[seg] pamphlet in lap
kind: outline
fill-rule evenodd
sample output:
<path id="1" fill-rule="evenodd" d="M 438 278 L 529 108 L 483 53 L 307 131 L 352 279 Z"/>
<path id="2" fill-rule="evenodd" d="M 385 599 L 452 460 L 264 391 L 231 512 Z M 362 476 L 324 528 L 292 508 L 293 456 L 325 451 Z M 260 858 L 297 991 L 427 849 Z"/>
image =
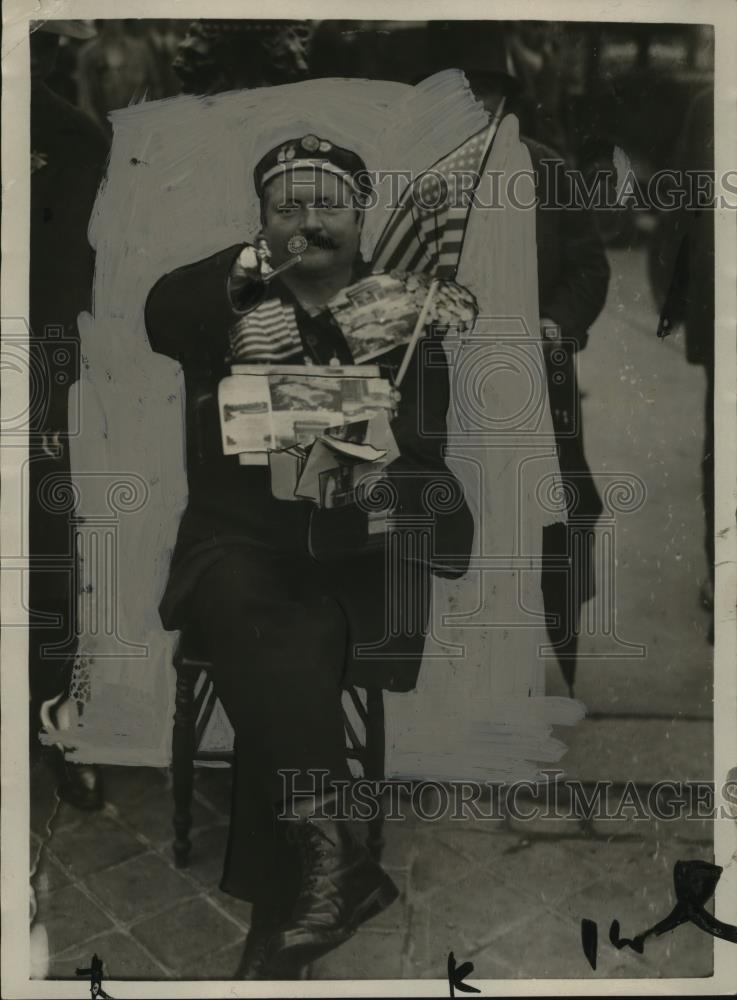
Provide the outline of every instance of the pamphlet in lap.
<path id="1" fill-rule="evenodd" d="M 234 365 L 230 376 L 221 381 L 218 392 L 223 448 L 225 455 L 239 454 L 241 464 L 268 464 L 268 451 L 287 449 L 296 445 L 310 446 L 327 429 L 370 418 L 378 413 L 392 409 L 391 385 L 381 374 L 377 366 Z"/>

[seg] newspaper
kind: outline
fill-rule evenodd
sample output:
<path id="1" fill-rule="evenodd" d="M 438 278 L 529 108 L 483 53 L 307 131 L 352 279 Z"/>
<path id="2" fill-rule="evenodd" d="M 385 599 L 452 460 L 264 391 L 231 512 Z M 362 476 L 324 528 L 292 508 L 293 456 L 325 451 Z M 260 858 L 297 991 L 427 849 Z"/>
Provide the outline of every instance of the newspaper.
<path id="1" fill-rule="evenodd" d="M 234 365 L 231 375 L 221 381 L 218 394 L 223 450 L 226 455 L 239 455 L 242 464 L 267 464 L 269 451 L 288 449 L 300 445 L 310 445 L 328 429 L 367 419 L 380 412 L 392 409 L 391 383 L 383 378 L 377 366 L 370 366 Z"/>

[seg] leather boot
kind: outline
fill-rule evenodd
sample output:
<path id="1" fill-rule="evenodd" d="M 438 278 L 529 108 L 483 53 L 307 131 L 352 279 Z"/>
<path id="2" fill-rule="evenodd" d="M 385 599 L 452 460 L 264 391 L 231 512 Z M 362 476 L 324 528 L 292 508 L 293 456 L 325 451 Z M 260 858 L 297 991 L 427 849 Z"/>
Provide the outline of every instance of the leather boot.
<path id="1" fill-rule="evenodd" d="M 338 946 L 351 937 L 362 923 L 386 909 L 399 895 L 397 887 L 378 863 L 372 860 L 366 848 L 355 840 L 344 822 L 300 820 L 290 822 L 291 832 L 300 853 L 301 871 L 301 885 L 290 918 L 272 939 L 268 951 L 270 963 L 306 965 Z"/>
<path id="2" fill-rule="evenodd" d="M 278 882 L 272 885 L 268 894 L 254 902 L 252 906 L 249 930 L 239 965 L 234 975 L 235 979 L 245 981 L 274 980 L 288 980 L 300 977 L 301 971 L 299 967 L 283 963 L 269 962 L 269 947 L 273 937 L 289 917 L 294 906 L 297 890 L 297 873 L 291 864 L 287 863 Z"/>
<path id="3" fill-rule="evenodd" d="M 255 905 L 252 914 L 251 925 L 246 940 L 243 954 L 233 978 L 242 981 L 285 980 L 292 980 L 300 977 L 301 970 L 299 966 L 272 958 L 270 954 L 272 939 L 283 923 L 276 912 L 264 905 Z"/>

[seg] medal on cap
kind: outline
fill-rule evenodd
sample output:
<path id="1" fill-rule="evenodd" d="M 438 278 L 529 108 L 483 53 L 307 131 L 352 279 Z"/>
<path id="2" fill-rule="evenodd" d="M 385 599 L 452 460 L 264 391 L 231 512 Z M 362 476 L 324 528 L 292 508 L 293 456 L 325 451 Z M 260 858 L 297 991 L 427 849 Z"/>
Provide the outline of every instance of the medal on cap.
<path id="1" fill-rule="evenodd" d="M 303 137 L 301 141 L 302 147 L 309 152 L 314 152 L 318 150 L 320 145 L 320 140 L 314 135 L 310 134 Z"/>

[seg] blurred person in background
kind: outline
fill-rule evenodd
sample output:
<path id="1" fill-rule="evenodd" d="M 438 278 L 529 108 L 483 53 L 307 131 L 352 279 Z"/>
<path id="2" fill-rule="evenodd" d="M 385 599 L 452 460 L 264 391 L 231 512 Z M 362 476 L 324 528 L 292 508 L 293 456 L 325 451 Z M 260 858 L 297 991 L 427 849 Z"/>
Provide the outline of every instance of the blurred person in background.
<path id="1" fill-rule="evenodd" d="M 714 422 L 715 332 L 715 281 L 714 208 L 702 195 L 701 204 L 692 196 L 686 173 L 714 176 L 714 90 L 708 86 L 691 100 L 673 155 L 672 168 L 680 173 L 679 185 L 690 194 L 679 211 L 661 211 L 657 234 L 652 246 L 650 267 L 657 298 L 659 288 L 667 289 L 660 316 L 658 336 L 664 337 L 680 324 L 684 325 L 686 361 L 703 367 L 706 381 L 702 462 L 702 499 L 705 523 L 705 552 L 708 576 L 701 586 L 701 601 L 712 616 L 707 639 L 712 643 L 714 638 L 713 612 L 715 547 Z"/>
<path id="2" fill-rule="evenodd" d="M 122 19 L 102 19 L 95 21 L 98 35 L 84 46 L 79 55 L 79 88 L 80 106 L 110 134 L 111 127 L 107 117 L 110 112 L 144 100 L 155 100 L 165 95 L 165 89 L 157 59 L 147 41 L 130 33 Z"/>
<path id="3" fill-rule="evenodd" d="M 32 753 L 38 750 L 37 735 L 42 713 L 56 729 L 70 726 L 68 691 L 76 649 L 75 624 L 76 594 L 72 510 L 62 510 L 48 497 L 71 488 L 68 436 L 68 394 L 79 373 L 77 315 L 90 307 L 94 262 L 94 255 L 87 236 L 87 228 L 108 155 L 108 143 L 102 130 L 84 113 L 50 90 L 45 81 L 53 67 L 61 36 L 88 40 L 95 32 L 84 21 L 44 21 L 31 35 L 31 146 L 30 313 L 33 404 L 30 419 L 30 546 L 32 565 L 30 578 L 29 647 Z M 81 808 L 98 808 L 103 804 L 99 774 L 95 768 L 65 763 L 59 754 L 61 795 Z M 54 569 L 38 565 L 45 559 L 63 564 Z"/>
<path id="4" fill-rule="evenodd" d="M 520 138 L 530 153 L 538 202 L 536 224 L 539 306 L 550 403 L 560 465 L 568 506 L 568 524 L 556 523 L 544 528 L 542 585 L 549 636 L 571 695 L 574 681 L 581 605 L 594 594 L 593 528 L 603 506 L 584 452 L 581 404 L 574 355 L 586 346 L 589 329 L 605 305 L 611 270 L 591 212 L 574 204 L 561 155 L 533 137 Z M 492 116 L 497 113 L 505 100 L 504 111 L 513 110 L 524 92 L 506 43 L 503 25 L 498 22 L 429 21 L 430 73 L 449 68 L 463 69 L 473 92 Z"/>
<path id="5" fill-rule="evenodd" d="M 330 77 L 367 78 L 384 79 L 413 84 L 427 75 L 428 53 L 427 21 L 380 21 L 322 20 L 313 23 L 314 29 L 309 52 L 309 69 L 311 78 Z"/>
<path id="6" fill-rule="evenodd" d="M 53 68 L 45 80 L 46 86 L 71 104 L 78 105 L 79 101 L 78 72 L 79 51 L 87 39 L 71 38 L 64 36 L 59 36 L 59 42 Z"/>
<path id="7" fill-rule="evenodd" d="M 505 34 L 514 75 L 522 85 L 511 108 L 520 120 L 521 130 L 543 144 L 554 148 L 558 154 L 567 157 L 568 151 L 564 125 L 565 107 L 565 74 L 559 50 L 557 33 L 562 26 L 539 22 L 514 22 L 507 27 Z"/>
<path id="8" fill-rule="evenodd" d="M 159 83 L 162 97 L 174 96 L 181 91 L 181 83 L 174 69 L 173 64 L 180 44 L 184 36 L 186 23 L 176 19 L 169 19 L 150 22 L 150 27 L 144 36 L 151 50 L 158 69 Z"/>
<path id="9" fill-rule="evenodd" d="M 233 90 L 292 83 L 307 77 L 306 45 L 312 31 L 307 21 L 239 20 L 197 20 L 190 23 L 174 59 L 173 68 L 181 83 L 182 91 L 187 94 L 212 94 Z"/>

